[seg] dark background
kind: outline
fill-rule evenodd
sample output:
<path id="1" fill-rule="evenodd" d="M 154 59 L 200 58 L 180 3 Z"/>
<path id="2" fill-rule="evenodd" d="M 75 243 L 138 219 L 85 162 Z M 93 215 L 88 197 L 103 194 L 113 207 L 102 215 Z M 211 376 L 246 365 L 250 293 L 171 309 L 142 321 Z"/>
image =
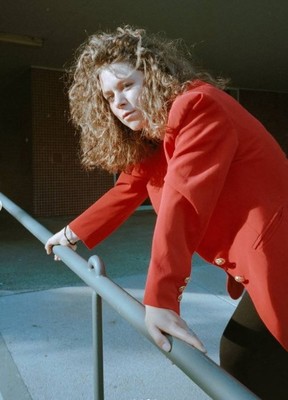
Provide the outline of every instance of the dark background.
<path id="1" fill-rule="evenodd" d="M 285 151 L 287 151 L 288 113 L 288 2 L 284 0 L 131 0 L 22 0 L 14 1 L 0 0 L 0 32 L 16 35 L 26 35 L 43 39 L 43 47 L 33 47 L 21 44 L 0 42 L 0 190 L 51 230 L 55 232 L 94 201 L 113 185 L 114 177 L 100 171 L 88 173 L 82 170 L 78 158 L 78 138 L 69 122 L 69 109 L 64 87 L 65 66 L 72 61 L 74 52 L 87 36 L 101 29 L 115 29 L 118 25 L 129 24 L 146 28 L 154 32 L 164 31 L 169 38 L 182 38 L 191 48 L 197 62 L 214 74 L 231 78 L 231 94 L 266 125 Z M 61 263 L 56 264 L 45 254 L 43 246 L 5 212 L 0 211 L 0 289 L 7 291 L 41 289 L 49 287 L 78 284 L 80 280 Z M 155 216 L 152 212 L 133 216 L 123 227 L 97 248 L 97 252 L 109 267 L 109 275 L 113 277 L 129 273 L 145 272 L 149 258 L 150 243 Z M 86 259 L 91 254 L 81 245 L 79 251 Z"/>

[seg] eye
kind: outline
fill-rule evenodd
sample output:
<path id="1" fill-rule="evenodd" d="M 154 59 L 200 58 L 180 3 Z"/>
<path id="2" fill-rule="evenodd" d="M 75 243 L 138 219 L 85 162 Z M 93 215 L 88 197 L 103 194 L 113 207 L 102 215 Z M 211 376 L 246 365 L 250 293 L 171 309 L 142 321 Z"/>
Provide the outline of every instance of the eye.
<path id="1" fill-rule="evenodd" d="M 132 82 L 125 82 L 123 85 L 124 89 L 126 89 L 130 88 L 133 84 Z"/>

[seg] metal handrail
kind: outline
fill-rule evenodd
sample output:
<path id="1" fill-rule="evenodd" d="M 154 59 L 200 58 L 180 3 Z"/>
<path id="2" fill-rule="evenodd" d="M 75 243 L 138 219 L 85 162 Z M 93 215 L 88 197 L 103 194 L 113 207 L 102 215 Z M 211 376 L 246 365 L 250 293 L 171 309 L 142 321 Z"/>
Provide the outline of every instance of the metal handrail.
<path id="1" fill-rule="evenodd" d="M 93 332 L 94 354 L 94 375 L 95 379 L 94 394 L 94 400 L 104 400 L 102 327 L 101 297 L 135 328 L 142 334 L 204 391 L 214 400 L 258 400 L 260 399 L 203 353 L 182 341 L 168 335 L 167 336 L 171 344 L 171 349 L 169 353 L 164 352 L 154 343 L 145 326 L 145 309 L 143 305 L 105 275 L 104 263 L 96 256 L 91 257 L 88 262 L 68 247 L 62 246 L 53 246 L 53 252 L 75 273 L 89 286 L 96 292 L 92 295 L 93 303 Z M 0 201 L 5 209 L 29 231 L 44 244 L 52 234 L 33 218 L 0 192 Z"/>

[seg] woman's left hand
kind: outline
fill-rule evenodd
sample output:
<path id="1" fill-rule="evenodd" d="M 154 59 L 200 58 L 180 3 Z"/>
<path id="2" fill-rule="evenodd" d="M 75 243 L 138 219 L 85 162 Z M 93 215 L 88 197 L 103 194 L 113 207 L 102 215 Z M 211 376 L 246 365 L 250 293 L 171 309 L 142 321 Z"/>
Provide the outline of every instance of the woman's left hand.
<path id="1" fill-rule="evenodd" d="M 164 332 L 182 340 L 198 349 L 206 354 L 206 350 L 202 342 L 198 338 L 190 329 L 187 324 L 178 314 L 171 310 L 149 306 L 146 305 L 145 321 L 148 331 L 158 346 L 168 353 L 171 349 L 171 345 L 168 339 L 163 333 Z"/>

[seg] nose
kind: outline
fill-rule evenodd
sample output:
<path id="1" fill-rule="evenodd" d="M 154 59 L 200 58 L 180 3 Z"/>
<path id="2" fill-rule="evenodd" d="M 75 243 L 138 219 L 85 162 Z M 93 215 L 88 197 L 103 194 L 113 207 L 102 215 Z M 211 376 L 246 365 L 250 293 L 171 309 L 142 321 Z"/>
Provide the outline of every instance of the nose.
<path id="1" fill-rule="evenodd" d="M 125 106 L 127 102 L 125 97 L 123 93 L 117 93 L 116 95 L 115 93 L 114 103 L 116 107 L 121 109 L 121 108 Z"/>

